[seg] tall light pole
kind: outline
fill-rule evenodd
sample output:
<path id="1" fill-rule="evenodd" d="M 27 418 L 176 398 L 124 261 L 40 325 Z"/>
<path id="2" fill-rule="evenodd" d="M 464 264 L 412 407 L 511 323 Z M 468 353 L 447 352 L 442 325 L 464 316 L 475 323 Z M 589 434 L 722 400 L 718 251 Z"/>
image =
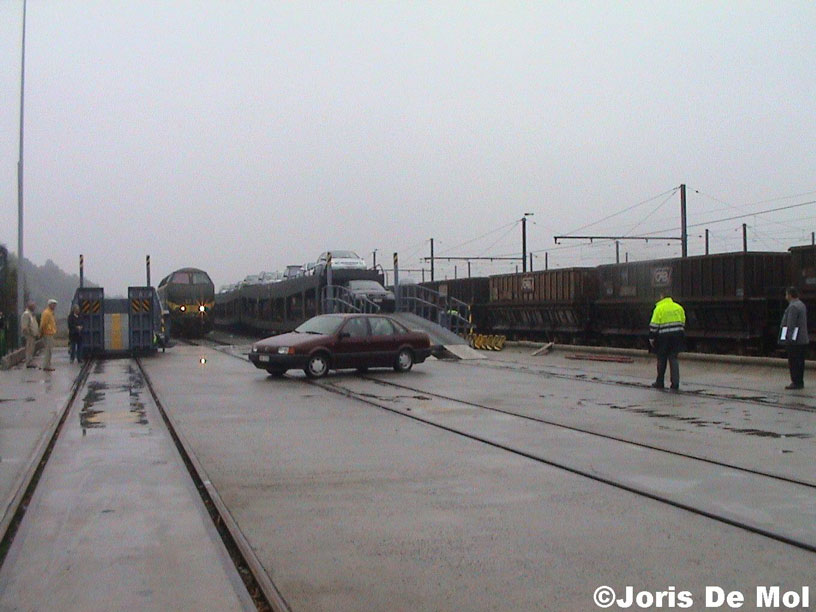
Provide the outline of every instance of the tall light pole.
<path id="1" fill-rule="evenodd" d="M 24 122 L 24 86 L 25 64 L 25 32 L 26 10 L 26 0 L 23 0 L 23 17 L 22 40 L 21 67 L 20 110 L 19 145 L 18 176 L 18 246 L 17 253 L 18 257 L 17 268 L 17 321 L 19 321 L 24 309 L 24 291 L 25 279 L 23 271 L 23 146 L 24 140 L 23 136 Z M 20 330 L 18 330 L 18 343 L 21 338 Z"/>
<path id="2" fill-rule="evenodd" d="M 527 252 L 526 229 L 527 216 L 533 216 L 534 213 L 524 213 L 524 214 L 521 220 L 522 226 L 522 254 L 523 272 L 527 272 Z"/>

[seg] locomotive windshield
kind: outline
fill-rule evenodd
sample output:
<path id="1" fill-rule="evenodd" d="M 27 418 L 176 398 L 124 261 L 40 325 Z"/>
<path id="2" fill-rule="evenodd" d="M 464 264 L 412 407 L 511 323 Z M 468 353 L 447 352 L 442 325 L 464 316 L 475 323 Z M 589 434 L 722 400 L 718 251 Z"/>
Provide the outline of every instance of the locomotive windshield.
<path id="1" fill-rule="evenodd" d="M 180 284 L 207 285 L 211 284 L 211 280 L 207 274 L 203 272 L 188 272 L 186 271 L 182 272 L 180 271 L 173 274 L 170 282 L 174 284 Z"/>

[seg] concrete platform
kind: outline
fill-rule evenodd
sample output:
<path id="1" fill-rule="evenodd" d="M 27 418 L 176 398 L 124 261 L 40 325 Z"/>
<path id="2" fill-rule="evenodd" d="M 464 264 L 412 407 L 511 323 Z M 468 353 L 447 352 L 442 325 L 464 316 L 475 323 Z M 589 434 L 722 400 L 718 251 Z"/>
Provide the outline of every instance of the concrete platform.
<path id="1" fill-rule="evenodd" d="M 331 392 L 297 374 L 276 380 L 219 349 L 179 347 L 145 364 L 158 391 L 242 531 L 289 605 L 296 610 L 592 610 L 592 594 L 600 585 L 656 592 L 674 586 L 691 591 L 700 603 L 708 584 L 752 594 L 757 585 L 779 585 L 785 590 L 814 585 L 816 573 L 813 553 L 534 461 Z M 732 397 L 740 394 L 737 374 L 715 399 L 696 394 L 645 393 L 651 368 L 619 373 L 620 364 L 592 364 L 592 370 L 526 361 L 525 355 L 500 354 L 503 361 L 429 362 L 405 375 L 372 371 L 372 375 L 406 384 L 405 403 L 458 419 L 451 406 L 421 393 L 427 389 L 458 398 L 468 397 L 598 426 L 640 438 L 711 453 L 747 464 L 780 455 L 770 468 L 804 478 L 813 472 L 812 412 L 751 403 Z M 557 451 L 591 458 L 591 463 L 600 467 L 610 454 L 594 448 L 595 440 L 572 438 Z M 365 381 L 352 373 L 331 374 L 326 382 L 353 384 L 359 394 L 375 401 L 381 394 L 376 381 Z M 684 411 L 719 412 L 731 419 L 700 425 L 681 419 Z M 618 471 L 643 480 L 651 461 L 633 454 L 629 468 L 619 462 Z M 770 433 L 797 431 L 804 437 L 754 436 L 739 431 L 743 419 Z M 719 491 L 701 481 L 698 493 L 714 501 Z M 540 444 L 533 428 L 520 445 Z M 764 385 L 746 375 L 747 387 Z M 690 371 L 686 370 L 687 385 L 695 384 Z M 712 367 L 699 378 L 717 375 Z"/>
<path id="2" fill-rule="evenodd" d="M 55 368 L 55 372 L 45 372 L 39 369 L 27 369 L 21 363 L 9 370 L 0 370 L 0 502 L 2 506 L 2 519 L 0 523 L 0 533 L 4 533 L 12 518 L 12 509 L 19 500 L 65 408 L 77 377 L 81 369 L 79 364 L 69 364 L 67 350 L 56 349 L 53 355 L 52 363 Z M 34 362 L 41 363 L 39 356 Z"/>
<path id="3" fill-rule="evenodd" d="M 98 362 L 69 415 L 0 572 L 0 610 L 250 610 L 255 608 L 221 542 L 133 361 L 124 359 Z"/>

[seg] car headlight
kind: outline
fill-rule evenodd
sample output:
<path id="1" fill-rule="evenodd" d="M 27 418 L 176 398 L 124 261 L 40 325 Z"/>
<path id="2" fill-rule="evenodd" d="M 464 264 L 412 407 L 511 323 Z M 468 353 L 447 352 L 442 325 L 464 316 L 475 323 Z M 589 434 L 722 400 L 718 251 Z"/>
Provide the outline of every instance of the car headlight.
<path id="1" fill-rule="evenodd" d="M 186 310 L 186 306 L 182 305 L 179 309 L 181 312 L 185 312 Z"/>
<path id="2" fill-rule="evenodd" d="M 285 354 L 293 354 L 295 350 L 291 347 L 287 347 L 283 346 L 282 347 L 278 347 L 277 352 L 277 353 L 282 355 Z"/>
<path id="3" fill-rule="evenodd" d="M 251 350 L 253 353 L 257 353 L 259 350 L 257 346 L 252 346 Z"/>

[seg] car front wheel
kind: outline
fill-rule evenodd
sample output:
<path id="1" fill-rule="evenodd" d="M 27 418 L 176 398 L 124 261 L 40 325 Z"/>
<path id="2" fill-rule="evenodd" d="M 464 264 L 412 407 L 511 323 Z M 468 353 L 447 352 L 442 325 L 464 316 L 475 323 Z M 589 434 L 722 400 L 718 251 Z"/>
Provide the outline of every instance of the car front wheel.
<path id="1" fill-rule="evenodd" d="M 325 376 L 329 369 L 329 363 L 328 356 L 323 353 L 317 353 L 310 357 L 304 369 L 306 375 L 310 378 L 316 379 Z"/>
<path id="2" fill-rule="evenodd" d="M 412 368 L 414 361 L 413 353 L 410 349 L 404 348 L 399 352 L 395 361 L 394 368 L 397 372 L 407 372 Z"/>

